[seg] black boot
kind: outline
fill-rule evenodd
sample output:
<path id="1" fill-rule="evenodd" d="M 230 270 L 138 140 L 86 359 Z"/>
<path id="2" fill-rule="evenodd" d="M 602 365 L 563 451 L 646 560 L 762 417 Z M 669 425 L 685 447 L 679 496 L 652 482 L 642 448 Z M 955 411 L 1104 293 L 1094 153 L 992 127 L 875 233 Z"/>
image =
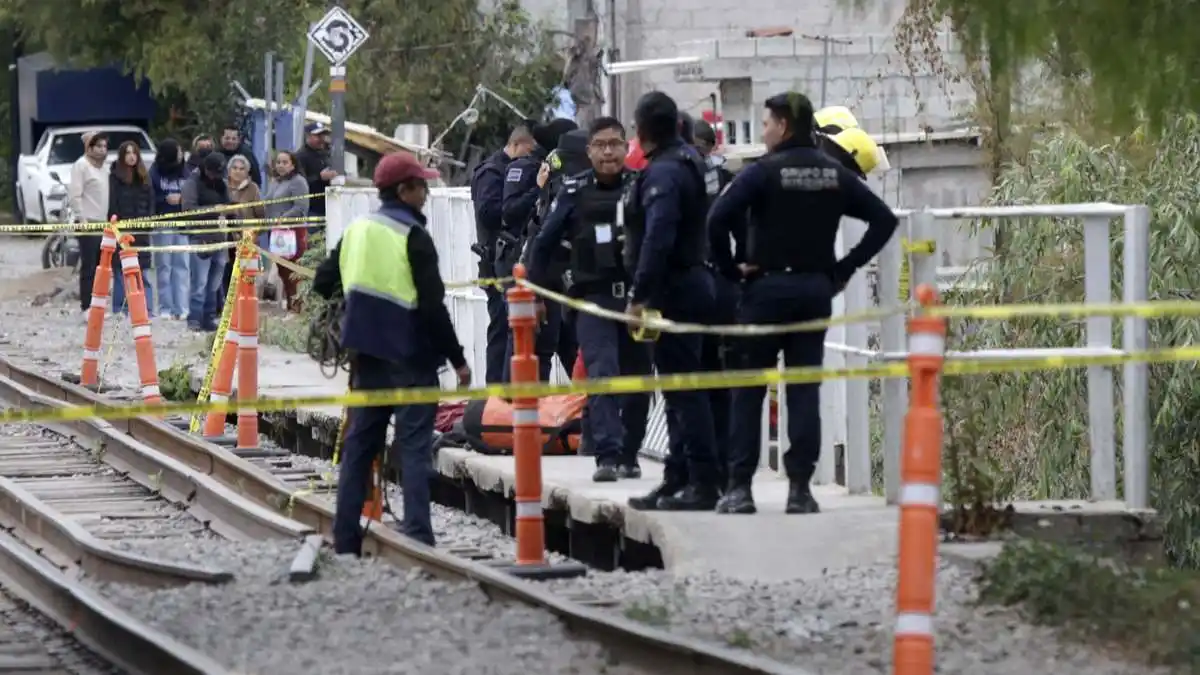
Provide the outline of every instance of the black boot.
<path id="1" fill-rule="evenodd" d="M 718 498 L 718 493 L 715 487 L 696 484 L 690 484 L 678 492 L 672 495 L 665 495 L 658 500 L 657 506 L 658 510 L 677 511 L 710 511 L 715 508 Z"/>
<path id="2" fill-rule="evenodd" d="M 634 509 L 644 511 L 650 511 L 657 510 L 660 498 L 673 494 L 681 489 L 681 486 L 675 483 L 667 482 L 663 482 L 646 495 L 641 497 L 633 497 L 628 500 L 628 505 Z"/>
<path id="3" fill-rule="evenodd" d="M 627 479 L 638 479 L 642 477 L 642 473 L 639 465 L 635 463 L 630 464 L 625 464 L 618 467 L 618 474 L 620 478 Z"/>
<path id="4" fill-rule="evenodd" d="M 736 485 L 728 490 L 718 503 L 716 509 L 718 513 L 727 514 L 753 514 L 757 511 L 750 486 L 746 485 Z"/>
<path id="5" fill-rule="evenodd" d="M 593 482 L 614 482 L 618 480 L 619 475 L 618 466 L 611 464 L 602 464 L 597 467 L 592 478 Z"/>
<path id="6" fill-rule="evenodd" d="M 785 512 L 789 514 L 803 514 L 818 513 L 820 509 L 819 505 L 812 495 L 808 482 L 791 481 L 789 487 L 788 499 L 786 505 Z"/>

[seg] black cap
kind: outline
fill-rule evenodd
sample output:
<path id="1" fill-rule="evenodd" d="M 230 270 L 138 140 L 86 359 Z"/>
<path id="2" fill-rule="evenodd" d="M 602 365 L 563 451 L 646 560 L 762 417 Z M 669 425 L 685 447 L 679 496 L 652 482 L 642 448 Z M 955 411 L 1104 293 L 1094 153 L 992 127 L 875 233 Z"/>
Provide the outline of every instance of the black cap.
<path id="1" fill-rule="evenodd" d="M 696 120 L 693 132 L 696 142 L 703 142 L 715 146 L 716 144 L 716 134 L 711 124 L 704 120 Z"/>
<path id="2" fill-rule="evenodd" d="M 577 130 L 578 126 L 573 120 L 562 118 L 552 120 L 548 123 L 543 125 L 539 125 L 532 129 L 532 134 L 536 143 L 544 149 L 548 151 L 557 148 L 560 137 L 567 132 Z"/>
<path id="3" fill-rule="evenodd" d="M 679 119 L 678 107 L 673 99 L 661 91 L 651 91 L 641 96 L 635 106 L 634 119 L 639 135 L 649 140 L 662 141 L 678 135 Z"/>
<path id="4" fill-rule="evenodd" d="M 695 133 L 694 135 L 695 122 L 694 118 L 688 113 L 684 111 L 679 111 L 679 132 L 684 142 L 690 145 L 695 143 Z"/>
<path id="5" fill-rule="evenodd" d="M 203 157 L 201 165 L 204 171 L 212 173 L 223 173 L 225 166 L 225 158 L 222 153 L 212 152 Z"/>

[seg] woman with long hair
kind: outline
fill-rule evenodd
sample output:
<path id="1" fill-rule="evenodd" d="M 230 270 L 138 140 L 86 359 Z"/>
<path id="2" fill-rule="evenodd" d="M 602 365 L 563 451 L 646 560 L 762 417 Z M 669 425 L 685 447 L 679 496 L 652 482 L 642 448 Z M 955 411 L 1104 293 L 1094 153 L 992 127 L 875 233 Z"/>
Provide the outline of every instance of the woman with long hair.
<path id="1" fill-rule="evenodd" d="M 125 141 L 120 147 L 110 170 L 109 183 L 109 217 L 115 216 L 120 220 L 145 218 L 154 214 L 155 201 L 153 187 L 138 144 L 133 141 Z M 112 310 L 127 313 L 125 287 L 118 251 L 113 257 L 112 268 L 114 273 Z M 153 286 L 145 282 L 151 263 L 151 253 L 138 252 L 138 261 L 141 271 L 147 309 L 152 314 L 154 306 Z M 134 247 L 150 246 L 149 229 L 133 229 Z"/>
<path id="2" fill-rule="evenodd" d="M 279 151 L 272 165 L 266 192 L 262 198 L 267 201 L 284 200 L 265 204 L 266 218 L 271 219 L 298 218 L 307 216 L 309 207 L 308 184 L 303 174 L 298 171 L 299 166 L 293 153 L 286 151 Z M 267 251 L 284 259 L 297 260 L 306 249 L 307 224 L 285 224 L 271 229 L 265 234 Z M 288 310 L 299 311 L 297 296 L 299 278 L 292 271 L 279 266 L 278 273 L 283 284 Z"/>

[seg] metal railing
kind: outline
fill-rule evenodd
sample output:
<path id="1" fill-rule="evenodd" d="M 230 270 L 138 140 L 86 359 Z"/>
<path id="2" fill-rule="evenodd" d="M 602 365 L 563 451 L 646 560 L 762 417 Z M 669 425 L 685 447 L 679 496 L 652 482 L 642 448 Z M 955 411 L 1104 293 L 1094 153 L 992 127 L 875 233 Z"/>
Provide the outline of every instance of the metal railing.
<path id="1" fill-rule="evenodd" d="M 910 255 L 910 290 L 922 283 L 937 283 L 937 259 L 933 253 L 903 253 L 901 240 L 933 240 L 939 221 L 967 219 L 1074 218 L 1083 219 L 1085 304 L 1103 304 L 1113 302 L 1110 241 L 1111 221 L 1120 218 L 1123 224 L 1123 301 L 1138 302 L 1147 300 L 1149 279 L 1149 209 L 1141 205 L 1088 204 L 930 209 L 897 212 L 902 218 L 901 229 L 878 257 L 879 305 L 883 310 L 900 308 L 902 302 L 892 290 L 900 287 L 903 256 Z M 869 382 L 861 379 L 822 384 L 822 454 L 814 482 L 825 485 L 835 482 L 835 442 L 844 446 L 845 486 L 851 494 L 867 494 L 872 487 Z M 1122 365 L 1123 499 L 1128 508 L 1149 508 L 1148 419 L 1148 365 L 1142 362 Z M 1117 500 L 1115 391 L 1112 369 L 1096 365 L 1087 369 L 1088 429 L 1092 501 Z M 1146 318 L 1125 317 L 1121 350 L 1114 347 L 1112 317 L 1087 317 L 1084 346 L 1065 348 L 1004 349 L 947 353 L 947 358 L 1015 360 L 1060 355 L 1104 355 L 1146 350 L 1149 342 Z M 826 346 L 826 367 L 864 367 L 868 362 L 906 358 L 905 318 L 897 313 L 880 321 L 878 350 L 868 346 L 868 325 L 839 326 L 829 331 Z M 907 378 L 889 378 L 882 381 L 883 455 L 885 495 L 889 503 L 896 503 L 899 487 L 899 464 L 908 399 Z M 835 302 L 835 314 L 867 311 L 872 305 L 866 275 L 860 273 L 851 281 L 839 302 Z M 786 396 L 779 396 L 777 457 L 787 451 Z M 863 234 L 864 225 L 847 219 L 837 246 L 843 251 Z M 834 413 L 839 407 L 846 412 L 842 418 Z"/>

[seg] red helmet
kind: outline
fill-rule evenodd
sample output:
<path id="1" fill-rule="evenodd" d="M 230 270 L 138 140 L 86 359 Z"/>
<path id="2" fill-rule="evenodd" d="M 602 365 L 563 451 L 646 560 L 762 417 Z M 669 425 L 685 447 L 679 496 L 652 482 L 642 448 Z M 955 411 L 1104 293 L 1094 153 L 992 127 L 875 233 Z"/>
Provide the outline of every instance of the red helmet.
<path id="1" fill-rule="evenodd" d="M 630 142 L 625 163 L 626 168 L 639 171 L 643 169 L 649 164 L 643 152 L 637 139 L 636 138 Z"/>

